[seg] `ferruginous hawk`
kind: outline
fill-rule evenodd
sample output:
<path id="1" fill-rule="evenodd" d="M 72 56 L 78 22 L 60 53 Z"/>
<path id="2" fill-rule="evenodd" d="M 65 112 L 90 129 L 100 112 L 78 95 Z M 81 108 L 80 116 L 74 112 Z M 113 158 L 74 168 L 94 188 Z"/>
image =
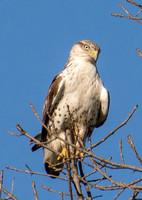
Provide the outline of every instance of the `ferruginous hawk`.
<path id="1" fill-rule="evenodd" d="M 66 130 L 70 130 L 70 132 L 81 140 L 83 145 L 85 145 L 86 138 L 91 136 L 94 128 L 102 125 L 105 121 L 107 117 L 109 108 L 109 93 L 103 84 L 102 80 L 99 75 L 96 65 L 97 59 L 100 52 L 100 49 L 98 45 L 90 41 L 86 40 L 82 40 L 73 46 L 70 52 L 69 58 L 65 67 L 61 72 L 56 75 L 51 84 L 46 98 L 43 110 L 43 122 L 46 126 L 42 126 L 42 131 L 35 137 L 48 147 L 49 149 L 43 148 L 45 168 L 48 174 L 54 175 L 58 176 L 63 168 L 63 156 L 61 156 L 65 154 L 66 145 L 64 141 L 66 137 Z M 40 147 L 38 144 L 35 144 L 32 149 L 33 152 Z M 73 130 L 72 123 L 74 123 L 77 127 L 77 131 Z M 80 147 L 80 143 L 78 141 L 74 142 L 76 146 Z M 31 140 L 30 144 L 34 143 Z M 58 139 L 62 138 L 63 140 Z"/>

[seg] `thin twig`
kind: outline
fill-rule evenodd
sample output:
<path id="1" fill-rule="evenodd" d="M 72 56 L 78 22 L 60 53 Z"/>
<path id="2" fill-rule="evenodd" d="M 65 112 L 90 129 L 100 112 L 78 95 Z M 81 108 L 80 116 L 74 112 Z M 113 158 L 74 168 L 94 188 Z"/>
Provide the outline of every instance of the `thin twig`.
<path id="1" fill-rule="evenodd" d="M 43 187 L 43 188 L 48 190 L 49 191 L 62 195 L 61 194 L 68 196 L 70 196 L 70 193 L 67 193 L 54 190 L 51 188 L 47 187 L 43 185 L 40 186 Z M 75 194 L 72 195 L 77 197 L 77 195 Z"/>
<path id="2" fill-rule="evenodd" d="M 62 191 L 61 196 L 61 200 L 63 200 L 63 196 L 64 196 Z"/>
<path id="3" fill-rule="evenodd" d="M 91 157 L 94 157 L 99 160 L 105 163 L 107 168 L 108 167 L 110 167 L 107 165 L 110 165 L 114 167 L 114 166 L 118 168 L 116 169 L 128 169 L 136 171 L 142 172 L 142 168 L 137 167 L 129 165 L 116 163 L 105 159 L 97 156 L 95 155 Z"/>
<path id="4" fill-rule="evenodd" d="M 32 184 L 33 189 L 35 198 L 35 200 L 38 200 L 38 197 L 36 189 L 35 181 L 33 181 Z"/>
<path id="5" fill-rule="evenodd" d="M 142 12 L 142 9 L 140 9 L 138 13 L 137 12 L 136 17 Z"/>
<path id="6" fill-rule="evenodd" d="M 12 185 L 12 190 L 10 194 L 6 189 L 5 189 L 2 187 L 3 183 L 3 176 L 4 172 L 2 169 L 1 173 L 0 184 L 0 200 L 1 198 L 1 192 L 5 193 L 8 197 L 5 199 L 10 199 L 17 200 L 17 198 L 13 196 L 14 186 L 14 180 L 13 178 Z"/>
<path id="7" fill-rule="evenodd" d="M 135 191 L 135 189 L 140 190 L 142 190 L 142 186 L 138 186 L 132 185 L 127 184 L 124 182 L 121 183 L 116 181 L 109 176 L 100 169 L 96 163 L 97 162 L 90 157 L 90 159 L 94 165 L 95 169 L 100 172 L 103 176 L 111 182 L 116 186 L 120 188 L 121 189 L 122 188 L 123 189 L 128 188 Z"/>
<path id="8" fill-rule="evenodd" d="M 70 199 L 73 200 L 72 186 L 71 182 L 72 182 L 73 179 L 71 175 L 71 168 L 70 163 L 71 165 L 71 160 L 69 158 L 68 160 L 66 163 L 68 172 L 69 182 L 68 180 L 69 185 Z M 71 154 L 70 150 L 70 146 L 66 144 L 67 154 L 68 152 L 68 157 L 70 158 L 71 157 L 70 152 Z M 66 132 L 66 139 L 69 140 L 69 136 L 68 134 L 67 136 L 68 132 Z"/>
<path id="9" fill-rule="evenodd" d="M 1 198 L 1 194 L 3 182 L 3 177 L 4 171 L 2 169 L 1 173 L 0 182 L 0 200 Z"/>
<path id="10" fill-rule="evenodd" d="M 7 196 L 8 194 L 8 198 L 14 200 L 18 200 L 18 199 L 8 192 L 6 189 L 2 188 L 2 190 Z"/>
<path id="11" fill-rule="evenodd" d="M 36 143 L 45 148 L 57 154 L 58 156 L 59 153 L 50 148 L 46 145 L 43 145 L 45 144 L 41 142 L 36 139 L 30 135 L 18 124 L 17 123 L 16 128 L 22 133 L 20 134 L 16 134 L 10 131 L 7 132 L 10 134 L 16 136 L 20 136 L 24 135 L 32 140 Z"/>
<path id="12" fill-rule="evenodd" d="M 61 177 L 53 175 L 43 173 L 31 171 L 23 170 L 11 167 L 7 166 L 6 167 L 6 168 L 12 170 L 25 173 L 30 174 L 40 175 L 45 176 L 57 178 L 63 180 L 68 181 L 68 179 Z"/>
<path id="13" fill-rule="evenodd" d="M 77 175 L 78 173 L 77 163 L 77 159 L 73 158 L 72 157 L 71 162 L 73 177 L 73 181 L 78 197 L 79 200 L 83 200 L 83 196 L 81 187 L 80 182 L 80 181 Z M 70 143 L 72 143 L 73 140 L 72 139 L 71 132 L 68 128 L 66 131 L 67 141 Z M 73 155 L 75 155 L 76 151 L 75 153 L 75 149 L 70 146 L 70 153 Z"/>
<path id="14" fill-rule="evenodd" d="M 129 183 L 128 186 L 128 187 L 132 185 L 137 184 L 142 181 L 142 178 L 139 178 L 139 179 Z"/>
<path id="15" fill-rule="evenodd" d="M 127 186 L 125 185 L 115 181 L 114 179 L 110 178 L 110 176 L 109 176 L 100 169 L 96 163 L 96 161 L 91 158 L 90 159 L 94 165 L 95 169 L 100 172 L 103 176 L 115 185 L 121 188 L 125 188 Z"/>
<path id="16" fill-rule="evenodd" d="M 79 168 L 81 177 L 85 180 L 87 180 L 84 178 L 84 174 L 82 166 L 82 162 L 80 160 L 79 162 Z M 92 197 L 88 184 L 84 183 L 85 188 L 88 196 L 91 200 L 92 198 Z"/>
<path id="17" fill-rule="evenodd" d="M 135 197 L 140 193 L 138 191 L 134 191 L 132 195 L 129 199 L 130 200 L 135 200 Z"/>
<path id="18" fill-rule="evenodd" d="M 115 200 L 123 193 L 125 189 L 122 189 L 114 198 L 113 200 Z"/>
<path id="19" fill-rule="evenodd" d="M 124 7 L 121 3 L 119 3 L 120 7 L 124 10 L 129 17 L 133 17 Z"/>
<path id="20" fill-rule="evenodd" d="M 120 187 L 112 185 L 108 186 L 101 186 L 94 184 L 91 183 L 85 180 L 80 176 L 79 175 L 80 180 L 85 183 L 89 185 L 93 188 L 97 188 L 97 189 L 105 191 L 106 190 L 116 190 L 120 189 Z"/>
<path id="21" fill-rule="evenodd" d="M 71 171 L 70 162 L 67 162 L 67 166 L 68 174 L 69 180 L 68 178 L 69 188 L 70 196 L 71 200 L 73 200 L 72 189 L 71 181 L 72 183 Z"/>
<path id="22" fill-rule="evenodd" d="M 112 16 L 118 17 L 125 18 L 133 20 L 142 20 L 142 18 L 132 17 L 134 16 L 126 16 L 122 14 L 117 14 L 111 13 L 111 17 Z"/>
<path id="23" fill-rule="evenodd" d="M 124 122 L 121 123 L 121 124 L 108 134 L 108 135 L 98 142 L 96 144 L 92 145 L 92 149 L 93 148 L 104 142 L 107 138 L 114 134 L 115 132 L 126 124 L 132 116 L 138 107 L 138 105 L 136 105 L 133 109 L 131 113 L 129 115 Z M 90 147 L 89 149 L 86 150 L 90 151 Z"/>
<path id="24" fill-rule="evenodd" d="M 32 171 L 30 167 L 26 164 L 25 165 L 29 170 L 31 173 L 31 178 L 33 174 L 32 175 Z"/>
<path id="25" fill-rule="evenodd" d="M 120 139 L 119 143 L 120 153 L 122 162 L 124 165 L 124 159 L 122 149 L 122 139 Z"/>
<path id="26" fill-rule="evenodd" d="M 138 47 L 137 49 L 136 49 L 140 57 L 142 58 L 142 54 L 139 49 Z"/>
<path id="27" fill-rule="evenodd" d="M 140 163 L 142 166 L 142 161 L 138 154 L 134 145 L 131 138 L 131 137 L 130 133 L 127 137 L 127 139 L 132 149 Z"/>
<path id="28" fill-rule="evenodd" d="M 13 178 L 12 184 L 12 188 L 11 195 L 13 195 L 14 191 L 14 184 L 15 178 Z"/>
<path id="29" fill-rule="evenodd" d="M 139 7 L 140 8 L 142 8 L 142 5 L 139 4 L 131 0 L 126 0 L 126 1 Z"/>
<path id="30" fill-rule="evenodd" d="M 125 12 L 128 16 L 127 16 L 120 14 L 115 14 L 111 13 L 111 16 L 120 17 L 129 19 L 134 20 L 139 23 L 142 24 L 142 22 L 138 20 L 142 20 L 142 18 L 134 17 L 127 11 L 121 3 L 119 3 L 120 6 Z M 141 5 L 138 4 L 137 3 L 137 7 L 139 5 L 140 9 L 141 7 Z M 132 1 L 130 0 L 126 0 L 129 2 L 131 1 L 132 4 Z M 135 2 L 133 2 L 133 3 L 134 3 Z"/>

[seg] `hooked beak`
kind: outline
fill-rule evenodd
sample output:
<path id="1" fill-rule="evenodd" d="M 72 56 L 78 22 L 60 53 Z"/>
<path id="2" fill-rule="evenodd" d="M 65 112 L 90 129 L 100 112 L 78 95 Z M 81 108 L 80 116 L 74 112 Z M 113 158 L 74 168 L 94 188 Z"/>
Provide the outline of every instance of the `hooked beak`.
<path id="1" fill-rule="evenodd" d="M 97 60 L 98 52 L 98 50 L 96 50 L 92 53 L 90 53 L 86 51 L 83 51 L 86 53 L 90 56 L 95 60 Z"/>

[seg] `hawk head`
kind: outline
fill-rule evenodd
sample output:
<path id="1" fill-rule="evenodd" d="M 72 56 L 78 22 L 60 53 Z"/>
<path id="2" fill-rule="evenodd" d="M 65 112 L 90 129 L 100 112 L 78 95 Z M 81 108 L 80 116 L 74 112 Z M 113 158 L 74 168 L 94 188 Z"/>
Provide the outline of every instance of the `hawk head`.
<path id="1" fill-rule="evenodd" d="M 72 48 L 70 54 L 70 60 L 72 57 L 76 57 L 81 58 L 87 61 L 94 63 L 97 61 L 98 56 L 100 52 L 100 50 L 99 46 L 95 43 L 91 41 L 87 40 L 83 40 L 81 41 L 76 43 Z"/>

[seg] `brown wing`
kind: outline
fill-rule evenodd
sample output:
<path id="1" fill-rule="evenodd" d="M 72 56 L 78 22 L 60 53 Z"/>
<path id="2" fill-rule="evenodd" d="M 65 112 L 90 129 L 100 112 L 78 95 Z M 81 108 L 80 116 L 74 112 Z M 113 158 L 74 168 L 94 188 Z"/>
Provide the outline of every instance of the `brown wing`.
<path id="1" fill-rule="evenodd" d="M 62 79 L 61 72 L 54 77 L 54 78 L 49 88 L 48 94 L 47 94 L 44 105 L 43 110 L 43 116 L 42 120 L 45 125 L 47 125 L 49 120 L 49 116 L 51 116 L 54 111 L 56 104 L 57 106 L 59 102 L 63 95 L 64 87 L 65 89 L 64 80 Z M 35 136 L 35 138 L 42 142 L 46 141 L 47 133 L 48 135 L 46 128 L 42 126 L 42 131 Z M 41 147 L 41 146 L 36 144 L 32 147 L 31 151 L 34 151 Z M 34 143 L 33 142 L 32 139 L 29 143 L 30 144 Z"/>
<path id="2" fill-rule="evenodd" d="M 59 102 L 63 95 L 64 87 L 65 89 L 64 81 L 61 76 L 60 73 L 57 75 L 56 75 L 51 84 L 46 98 L 45 101 L 43 111 L 43 122 L 46 126 L 48 124 L 49 116 L 51 116 L 54 111 L 55 107 L 56 106 L 57 106 Z M 45 127 L 42 127 L 42 141 L 46 141 L 47 131 Z"/>

